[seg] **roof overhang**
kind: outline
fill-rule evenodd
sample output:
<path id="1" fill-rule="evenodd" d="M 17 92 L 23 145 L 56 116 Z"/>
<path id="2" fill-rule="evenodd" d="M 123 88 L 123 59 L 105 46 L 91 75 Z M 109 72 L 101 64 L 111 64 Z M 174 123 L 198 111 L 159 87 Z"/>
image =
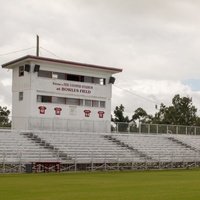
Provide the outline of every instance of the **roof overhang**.
<path id="1" fill-rule="evenodd" d="M 76 62 L 64 60 L 55 59 L 51 58 L 43 57 L 39 57 L 31 55 L 26 55 L 26 56 L 13 60 L 2 65 L 2 68 L 6 68 L 11 69 L 17 65 L 23 62 L 27 62 L 31 61 L 42 62 L 54 63 L 66 65 L 71 65 L 79 67 L 90 68 L 102 70 L 109 71 L 114 74 L 115 73 L 123 72 L 121 68 L 117 68 L 102 66 L 90 64 Z"/>

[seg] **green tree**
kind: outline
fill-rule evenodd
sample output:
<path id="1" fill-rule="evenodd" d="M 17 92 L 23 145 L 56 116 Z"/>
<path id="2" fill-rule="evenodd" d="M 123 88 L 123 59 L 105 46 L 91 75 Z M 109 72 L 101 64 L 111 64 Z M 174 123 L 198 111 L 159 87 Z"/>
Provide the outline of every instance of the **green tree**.
<path id="1" fill-rule="evenodd" d="M 147 112 L 142 108 L 141 107 L 137 108 L 134 112 L 134 113 L 132 117 L 132 121 L 134 121 L 134 122 L 138 120 L 138 121 L 143 123 L 147 123 L 151 121 L 152 116 L 148 115 Z"/>
<path id="2" fill-rule="evenodd" d="M 1 107 L 0 105 L 0 127 L 10 127 L 11 125 L 11 121 L 10 123 L 9 117 L 10 111 L 6 108 L 8 107 Z"/>
<path id="3" fill-rule="evenodd" d="M 117 125 L 119 133 L 120 132 L 126 132 L 128 128 L 128 124 L 129 120 L 128 116 L 124 116 L 124 109 L 125 109 L 123 105 L 121 104 L 120 106 L 116 106 L 115 110 L 114 111 L 114 119 L 112 116 L 111 120 Z"/>
<path id="4" fill-rule="evenodd" d="M 186 125 L 190 125 L 188 126 L 194 125 L 198 122 L 197 109 L 192 103 L 192 98 L 186 97 L 180 97 L 180 95 L 178 94 L 174 96 L 172 100 L 172 106 L 167 107 L 162 103 L 160 106 L 160 110 L 157 112 L 152 120 L 152 123 L 167 124 Z"/>
<path id="5" fill-rule="evenodd" d="M 124 116 L 124 109 L 125 109 L 123 105 L 121 104 L 120 106 L 116 106 L 115 110 L 114 111 L 114 118 L 112 118 L 112 121 L 115 122 L 129 122 L 129 120 L 128 116 Z"/>

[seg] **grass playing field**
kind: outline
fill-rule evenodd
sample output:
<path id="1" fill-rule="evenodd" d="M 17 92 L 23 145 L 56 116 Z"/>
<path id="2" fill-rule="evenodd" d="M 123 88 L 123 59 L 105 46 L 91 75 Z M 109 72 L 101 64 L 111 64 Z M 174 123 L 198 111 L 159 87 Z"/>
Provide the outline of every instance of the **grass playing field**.
<path id="1" fill-rule="evenodd" d="M 3 200 L 76 200 L 142 200 L 200 200 L 200 170 L 175 170 L 173 171 L 163 171 L 125 172 L 115 172 L 71 173 L 49 174 L 30 174 L 0 175 L 0 199 Z"/>

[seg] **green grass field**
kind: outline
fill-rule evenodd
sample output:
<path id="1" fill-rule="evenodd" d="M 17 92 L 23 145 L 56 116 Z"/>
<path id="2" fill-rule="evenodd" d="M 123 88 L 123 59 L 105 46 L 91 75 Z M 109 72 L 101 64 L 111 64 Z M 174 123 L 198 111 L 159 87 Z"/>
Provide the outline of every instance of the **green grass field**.
<path id="1" fill-rule="evenodd" d="M 75 200 L 137 200 L 170 200 L 174 199 L 187 200 L 200 200 L 200 170 L 175 170 L 173 171 L 163 171 L 125 172 L 115 172 L 71 173 L 49 174 L 20 174 L 0 175 L 0 200 Z"/>

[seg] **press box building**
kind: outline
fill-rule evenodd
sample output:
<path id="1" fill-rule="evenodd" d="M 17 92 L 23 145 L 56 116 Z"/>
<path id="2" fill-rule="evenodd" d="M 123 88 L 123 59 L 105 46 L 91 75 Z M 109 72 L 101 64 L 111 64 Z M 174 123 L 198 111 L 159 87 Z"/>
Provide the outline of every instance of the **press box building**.
<path id="1" fill-rule="evenodd" d="M 111 75 L 123 71 L 120 69 L 107 67 L 81 63 L 29 55 L 28 55 L 2 65 L 3 68 L 12 69 L 12 129 L 35 130 L 46 130 L 71 131 L 110 132 L 111 108 L 112 85 L 115 79 Z"/>

